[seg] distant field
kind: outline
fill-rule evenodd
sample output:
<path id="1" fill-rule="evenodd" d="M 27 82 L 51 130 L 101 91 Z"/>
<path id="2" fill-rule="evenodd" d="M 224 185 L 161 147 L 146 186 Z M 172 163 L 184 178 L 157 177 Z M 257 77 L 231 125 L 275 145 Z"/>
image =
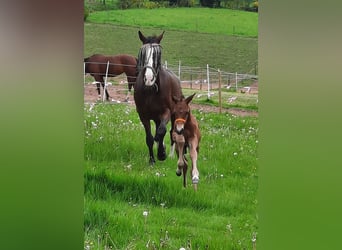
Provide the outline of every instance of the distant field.
<path id="1" fill-rule="evenodd" d="M 161 29 L 185 31 L 227 35 L 234 35 L 250 37 L 258 37 L 258 14 L 251 12 L 241 11 L 226 9 L 194 8 L 158 8 L 156 9 L 139 9 L 117 10 L 104 11 L 94 12 L 89 15 L 88 20 L 89 22 L 100 23 L 108 23 L 118 25 L 124 25 L 140 27 L 148 27 Z"/>
<path id="2" fill-rule="evenodd" d="M 105 24 L 85 23 L 84 28 L 84 56 L 88 56 L 95 53 L 112 54 L 112 55 L 125 53 L 137 56 L 141 43 L 138 37 L 138 32 L 139 28 L 145 35 L 159 34 L 165 29 L 164 37 L 161 43 L 163 47 L 162 61 L 167 60 L 169 64 L 174 64 L 178 65 L 179 60 L 185 66 L 205 67 L 208 63 L 210 67 L 222 69 L 222 71 L 244 73 L 254 73 L 258 58 L 258 42 L 257 38 L 250 38 L 238 36 L 231 36 L 227 35 L 180 31 L 171 30 L 166 28 L 162 29 Z"/>

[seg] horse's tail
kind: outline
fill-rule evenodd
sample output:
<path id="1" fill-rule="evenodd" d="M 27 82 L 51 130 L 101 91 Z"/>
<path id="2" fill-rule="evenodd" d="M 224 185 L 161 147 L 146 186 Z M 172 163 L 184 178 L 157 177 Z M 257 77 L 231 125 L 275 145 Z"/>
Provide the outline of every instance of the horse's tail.
<path id="1" fill-rule="evenodd" d="M 89 63 L 86 63 L 89 61 L 90 57 L 86 57 L 88 58 L 84 58 L 84 64 L 85 62 L 84 67 L 85 74 L 90 73 L 89 70 Z"/>

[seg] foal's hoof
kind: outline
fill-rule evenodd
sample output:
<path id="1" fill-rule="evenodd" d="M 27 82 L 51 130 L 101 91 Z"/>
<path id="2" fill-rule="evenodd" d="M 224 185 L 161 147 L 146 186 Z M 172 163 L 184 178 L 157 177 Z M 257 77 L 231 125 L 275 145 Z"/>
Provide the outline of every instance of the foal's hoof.
<path id="1" fill-rule="evenodd" d="M 199 177 L 198 176 L 194 176 L 192 179 L 192 183 L 194 184 L 198 184 L 199 181 Z"/>

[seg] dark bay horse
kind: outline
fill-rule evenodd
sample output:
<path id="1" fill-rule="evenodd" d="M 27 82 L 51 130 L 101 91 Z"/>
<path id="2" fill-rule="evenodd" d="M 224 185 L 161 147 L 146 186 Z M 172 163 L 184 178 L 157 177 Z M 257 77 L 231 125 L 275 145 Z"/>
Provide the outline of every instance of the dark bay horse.
<path id="1" fill-rule="evenodd" d="M 172 100 L 172 95 L 181 98 L 182 94 L 180 82 L 177 76 L 161 66 L 161 53 L 162 49 L 160 45 L 164 32 L 158 36 L 145 37 L 139 30 L 139 37 L 143 44 L 139 51 L 137 68 L 138 70 L 138 74 L 134 88 L 134 98 L 137 112 L 145 130 L 146 136 L 146 142 L 149 152 L 149 161 L 152 166 L 155 162 L 153 147 L 154 141 L 156 141 L 158 145 L 158 151 L 157 156 L 159 160 L 165 160 L 166 158 L 165 146 L 163 141 L 166 133 L 166 127 L 171 117 L 171 111 L 173 108 L 174 103 Z M 151 120 L 154 121 L 156 128 L 155 136 L 153 138 L 151 131 Z"/>
<path id="2" fill-rule="evenodd" d="M 95 54 L 89 57 L 84 58 L 85 66 L 85 74 L 89 73 L 89 74 L 93 76 L 96 81 L 96 84 L 99 97 L 101 93 L 100 90 L 100 82 L 104 90 L 104 78 L 106 74 L 107 66 L 107 62 L 109 61 L 108 73 L 108 77 L 115 77 L 123 73 L 125 73 L 127 77 L 128 85 L 128 89 L 131 93 L 131 89 L 135 82 L 137 70 L 136 71 L 137 59 L 133 56 L 125 54 L 121 54 L 113 56 L 108 56 L 100 54 Z M 106 88 L 105 94 L 106 96 L 106 100 L 109 100 L 109 94 Z"/>
<path id="3" fill-rule="evenodd" d="M 175 104 L 172 111 L 172 116 L 174 121 L 173 126 L 172 139 L 174 143 L 173 150 L 175 146 L 178 158 L 176 174 L 179 176 L 183 175 L 183 186 L 186 187 L 186 176 L 188 165 L 187 159 L 185 158 L 186 149 L 189 148 L 191 161 L 192 162 L 191 175 L 193 185 L 195 190 L 197 190 L 197 185 L 199 181 L 199 172 L 197 166 L 197 158 L 199 151 L 199 145 L 201 138 L 201 134 L 199 128 L 198 123 L 196 119 L 191 113 L 189 105 L 195 94 L 194 94 L 186 98 L 182 97 L 181 98 L 173 97 Z"/>

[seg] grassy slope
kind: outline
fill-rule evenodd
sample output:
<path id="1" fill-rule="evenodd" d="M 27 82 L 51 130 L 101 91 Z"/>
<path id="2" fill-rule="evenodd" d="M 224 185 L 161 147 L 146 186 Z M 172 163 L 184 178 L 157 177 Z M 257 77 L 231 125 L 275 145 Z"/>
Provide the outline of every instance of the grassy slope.
<path id="1" fill-rule="evenodd" d="M 163 47 L 163 61 L 167 60 L 171 64 L 177 65 L 179 60 L 186 66 L 194 66 L 205 67 L 208 63 L 211 67 L 220 69 L 228 72 L 251 73 L 254 69 L 257 62 L 257 14 L 223 9 L 187 8 L 171 9 L 135 10 L 119 10 L 107 12 L 97 12 L 93 13 L 89 16 L 89 20 L 93 22 L 112 23 L 106 24 L 85 23 L 84 36 L 84 52 L 85 56 L 95 53 L 114 54 L 125 53 L 136 55 L 141 45 L 137 33 L 140 28 L 145 35 L 160 34 L 164 29 L 166 32 L 161 43 Z M 236 30 L 241 30 L 242 36 L 232 36 L 226 30 L 233 25 Z M 162 22 L 167 22 L 158 28 L 155 27 Z"/>
<path id="2" fill-rule="evenodd" d="M 181 179 L 175 175 L 176 159 L 169 158 L 164 162 L 159 162 L 152 168 L 148 166 L 148 154 L 144 138 L 144 130 L 133 107 L 124 105 L 108 105 L 99 104 L 90 109 L 90 105 L 85 105 L 85 156 L 86 160 L 85 183 L 85 243 L 95 246 L 91 249 L 104 249 L 104 245 L 110 245 L 117 249 L 145 249 L 145 245 L 150 241 L 148 249 L 153 249 L 152 242 L 160 249 L 178 249 L 186 246 L 186 241 L 191 240 L 193 249 L 203 249 L 207 246 L 211 249 L 252 249 L 252 234 L 257 231 L 256 204 L 257 181 L 256 162 L 257 118 L 246 118 L 236 117 L 228 114 L 220 115 L 193 111 L 199 121 L 203 136 L 198 163 L 201 179 L 197 194 L 190 186 L 186 189 L 182 188 Z M 149 211 L 147 219 L 143 218 L 143 211 Z M 169 139 L 167 135 L 165 142 L 169 151 Z M 168 240 L 164 239 L 167 230 Z M 161 248 L 161 241 L 165 241 Z"/>
<path id="3" fill-rule="evenodd" d="M 141 27 L 152 27 L 160 29 L 177 30 L 205 33 L 232 35 L 238 35 L 250 37 L 258 37 L 258 14 L 256 13 L 241 11 L 226 9 L 196 8 L 160 8 L 151 10 L 139 9 L 117 10 L 95 12 L 91 13 L 87 20 L 91 22 L 102 23 L 107 23 Z"/>
<path id="4" fill-rule="evenodd" d="M 253 38 L 238 37 L 216 34 L 208 34 L 192 32 L 176 31 L 166 29 L 164 37 L 161 43 L 163 47 L 163 53 L 162 57 L 163 61 L 167 60 L 169 64 L 177 65 L 180 59 L 183 66 L 205 67 L 208 63 L 212 68 L 217 68 L 227 72 L 252 73 L 257 63 L 257 39 Z M 137 56 L 141 43 L 138 37 L 138 32 L 139 28 L 135 27 L 119 26 L 104 24 L 98 24 L 86 23 L 84 27 L 84 55 L 88 56 L 95 53 L 114 54 L 126 53 Z M 150 28 L 141 28 L 142 32 L 147 35 L 156 34 L 160 34 L 163 30 Z"/>

